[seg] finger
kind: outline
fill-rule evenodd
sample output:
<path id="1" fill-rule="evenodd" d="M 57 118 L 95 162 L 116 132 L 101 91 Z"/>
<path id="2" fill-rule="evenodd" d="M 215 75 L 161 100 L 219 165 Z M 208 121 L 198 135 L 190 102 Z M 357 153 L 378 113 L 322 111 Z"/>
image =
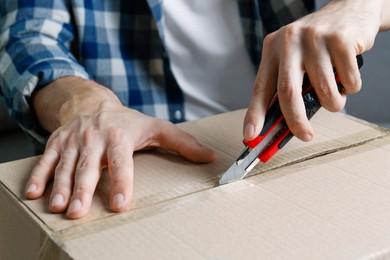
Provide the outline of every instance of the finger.
<path id="1" fill-rule="evenodd" d="M 327 40 L 322 33 L 314 31 L 306 35 L 305 48 L 306 46 L 305 57 L 305 67 L 312 85 L 322 106 L 326 109 L 332 112 L 336 112 L 341 111 L 345 104 L 346 97 L 339 92 L 335 78 L 334 71 L 329 51 L 328 52 Z M 331 40 L 335 38 L 332 37 Z"/>
<path id="2" fill-rule="evenodd" d="M 53 212 L 62 212 L 66 209 L 70 197 L 71 191 L 73 184 L 73 179 L 75 167 L 77 163 L 78 157 L 78 150 L 75 148 L 66 148 L 63 152 L 59 161 L 56 167 L 54 177 L 53 188 L 51 193 L 50 200 L 49 209 Z"/>
<path id="3" fill-rule="evenodd" d="M 38 162 L 32 170 L 31 175 L 26 185 L 25 195 L 29 199 L 36 199 L 42 196 L 44 192 L 47 183 L 53 175 L 56 166 L 60 158 L 59 153 L 57 150 L 51 147 L 48 147 Z"/>
<path id="4" fill-rule="evenodd" d="M 263 56 L 256 78 L 252 93 L 252 96 L 250 101 L 249 106 L 244 119 L 243 131 L 243 135 L 245 140 L 251 140 L 260 134 L 262 128 L 264 123 L 264 118 L 270 103 L 276 92 L 276 84 L 278 75 L 277 62 L 273 59 L 268 57 L 272 56 L 268 54 L 270 47 L 272 38 L 268 37 L 264 40 L 263 51 Z"/>
<path id="5" fill-rule="evenodd" d="M 302 97 L 302 92 L 303 72 L 300 66 L 299 58 L 294 59 L 294 55 L 286 55 L 286 58 L 279 68 L 278 89 L 278 96 L 281 109 L 287 124 L 290 130 L 295 136 L 304 141 L 310 141 L 313 136 L 313 130 L 307 118 L 304 103 Z"/>
<path id="6" fill-rule="evenodd" d="M 313 58 L 308 62 L 306 64 L 306 69 L 310 80 L 320 102 L 323 107 L 332 112 L 336 112 L 341 111 L 344 106 L 346 101 L 346 97 L 339 92 L 335 78 L 332 64 L 330 58 L 327 53 L 318 53 L 312 55 Z"/>
<path id="7" fill-rule="evenodd" d="M 132 199 L 133 191 L 133 152 L 131 148 L 129 143 L 125 142 L 119 143 L 115 142 L 108 145 L 107 154 L 108 170 L 111 182 L 110 199 L 110 207 L 114 212 L 118 212 L 123 211 L 129 208 Z"/>
<path id="8" fill-rule="evenodd" d="M 75 170 L 73 191 L 67 211 L 67 217 L 74 219 L 82 217 L 86 215 L 91 207 L 93 195 L 95 191 L 96 187 L 101 175 L 101 164 L 102 150 L 100 144 L 95 147 L 88 146 L 83 149 L 81 153 Z"/>
<path id="9" fill-rule="evenodd" d="M 361 76 L 359 70 L 356 58 L 356 54 L 353 48 L 347 48 L 351 45 L 339 45 L 331 44 L 329 48 L 330 53 L 333 61 L 333 64 L 336 70 L 339 77 L 340 81 L 344 88 L 347 93 L 356 93 L 360 91 L 362 84 Z"/>
<path id="10" fill-rule="evenodd" d="M 159 136 L 156 137 L 159 139 L 159 146 L 164 149 L 178 153 L 187 159 L 193 162 L 202 163 L 208 163 L 214 161 L 216 157 L 215 151 L 201 145 L 193 136 L 186 132 L 178 128 L 172 124 L 168 122 L 164 122 L 162 129 Z"/>

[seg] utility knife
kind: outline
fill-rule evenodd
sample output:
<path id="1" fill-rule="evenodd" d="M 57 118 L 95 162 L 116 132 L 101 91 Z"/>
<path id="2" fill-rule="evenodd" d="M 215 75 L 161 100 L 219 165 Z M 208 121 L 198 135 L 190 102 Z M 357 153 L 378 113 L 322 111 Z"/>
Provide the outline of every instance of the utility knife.
<path id="1" fill-rule="evenodd" d="M 250 141 L 243 140 L 245 148 L 228 170 L 221 175 L 219 183 L 221 185 L 233 182 L 242 179 L 259 163 L 265 163 L 268 161 L 292 139 L 293 135 L 289 129 L 284 118 L 277 97 L 267 111 L 262 131 L 256 138 Z M 307 118 L 310 120 L 321 107 L 316 94 L 307 74 L 304 75 L 302 90 L 302 97 L 304 102 Z M 344 89 L 336 72 L 335 73 L 335 77 L 340 93 Z M 359 68 L 363 65 L 363 59 L 361 55 L 357 55 L 357 61 Z"/>

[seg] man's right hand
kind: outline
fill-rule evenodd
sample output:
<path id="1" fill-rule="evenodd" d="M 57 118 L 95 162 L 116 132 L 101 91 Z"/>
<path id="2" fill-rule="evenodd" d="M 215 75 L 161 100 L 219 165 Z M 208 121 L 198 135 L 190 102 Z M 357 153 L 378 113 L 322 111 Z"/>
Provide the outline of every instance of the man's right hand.
<path id="1" fill-rule="evenodd" d="M 82 79 L 75 77 L 64 77 L 37 91 L 33 96 L 32 103 L 42 127 L 53 133 L 50 137 L 43 155 L 32 171 L 26 187 L 26 198 L 35 199 L 41 197 L 49 180 L 54 178 L 53 189 L 50 196 L 49 209 L 56 213 L 66 211 L 68 218 L 79 218 L 85 216 L 90 208 L 94 192 L 102 173 L 102 168 L 107 168 L 111 183 L 110 198 L 110 207 L 113 211 L 118 212 L 128 209 L 132 199 L 133 187 L 133 153 L 138 150 L 159 147 L 179 154 L 191 161 L 202 163 L 212 162 L 215 158 L 215 153 L 211 150 L 200 145 L 195 138 L 167 121 L 150 117 L 136 111 L 123 106 L 114 94 L 108 89 L 92 81 Z"/>

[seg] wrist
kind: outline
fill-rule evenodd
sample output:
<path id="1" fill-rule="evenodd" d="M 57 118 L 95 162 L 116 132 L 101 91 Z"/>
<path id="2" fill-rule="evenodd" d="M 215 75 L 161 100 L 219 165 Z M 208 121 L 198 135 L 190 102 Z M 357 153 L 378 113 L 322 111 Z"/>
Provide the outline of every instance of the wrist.
<path id="1" fill-rule="evenodd" d="M 32 99 L 32 103 L 38 119 L 42 127 L 51 133 L 53 131 L 73 118 L 82 114 L 90 114 L 98 112 L 104 104 L 112 104 L 121 106 L 120 101 L 112 91 L 90 80 L 86 80 L 78 77 L 65 77 L 54 81 L 48 85 L 34 93 Z"/>
<path id="2" fill-rule="evenodd" d="M 61 126 L 73 118 L 80 115 L 84 115 L 93 114 L 103 110 L 103 108 L 111 106 L 122 106 L 118 98 L 112 91 L 105 87 L 98 84 L 98 83 L 88 80 L 83 80 L 77 79 L 77 81 L 69 83 L 75 86 L 74 91 L 70 94 L 68 99 L 60 105 L 57 115 L 57 120 Z"/>

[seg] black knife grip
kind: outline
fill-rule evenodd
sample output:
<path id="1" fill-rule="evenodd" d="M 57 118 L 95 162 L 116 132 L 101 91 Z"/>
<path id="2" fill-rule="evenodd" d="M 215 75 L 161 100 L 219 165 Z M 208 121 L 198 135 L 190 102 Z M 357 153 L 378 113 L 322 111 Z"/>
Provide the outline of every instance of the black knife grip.
<path id="1" fill-rule="evenodd" d="M 317 94 L 316 94 L 314 89 L 311 85 L 310 81 L 307 74 L 305 72 L 303 83 L 302 90 L 304 94 L 302 95 L 306 111 L 306 115 L 309 120 L 314 116 L 321 107 L 321 105 L 318 100 Z M 294 135 L 290 132 L 279 144 L 279 149 L 281 149 L 284 145 L 290 141 L 293 136 Z M 363 59 L 361 55 L 356 56 L 359 69 L 362 67 L 363 63 Z M 344 91 L 344 87 L 342 85 L 338 80 L 337 84 L 339 92 L 340 92 Z M 307 89 L 310 88 L 309 90 Z"/>
<path id="2" fill-rule="evenodd" d="M 261 136 L 265 135 L 268 131 L 283 115 L 281 110 L 280 107 L 278 99 L 277 98 L 267 111 L 264 122 L 264 125 L 262 130 L 259 136 Z"/>

